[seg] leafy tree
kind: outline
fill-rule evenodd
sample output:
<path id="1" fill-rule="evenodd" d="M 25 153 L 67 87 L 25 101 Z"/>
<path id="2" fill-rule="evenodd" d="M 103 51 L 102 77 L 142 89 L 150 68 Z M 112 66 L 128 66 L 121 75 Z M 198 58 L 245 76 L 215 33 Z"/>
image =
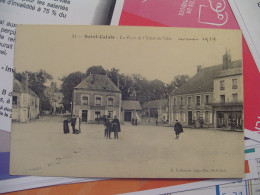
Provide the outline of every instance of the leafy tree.
<path id="1" fill-rule="evenodd" d="M 95 74 L 106 75 L 106 72 L 104 68 L 100 65 L 98 66 L 91 66 L 91 67 L 87 69 L 86 74 L 86 76 L 89 76 L 91 74 Z"/>
<path id="2" fill-rule="evenodd" d="M 165 93 L 167 94 L 172 93 L 173 90 L 179 88 L 186 82 L 190 79 L 190 76 L 186 75 L 178 75 L 174 77 L 173 81 L 172 81 L 168 84 L 167 84 Z"/>
<path id="3" fill-rule="evenodd" d="M 70 110 L 70 102 L 72 101 L 73 89 L 76 85 L 77 85 L 86 77 L 84 73 L 77 71 L 79 72 L 74 72 L 69 74 L 69 75 L 62 78 L 61 79 L 62 82 L 61 87 L 61 94 L 62 92 L 64 97 L 63 99 L 63 103 L 64 107 L 66 110 Z"/>
<path id="4" fill-rule="evenodd" d="M 51 75 L 43 70 L 41 70 L 37 72 L 26 71 L 21 73 L 16 73 L 14 74 L 15 78 L 21 82 L 23 82 L 23 80 L 26 80 L 28 87 L 31 90 L 39 97 L 40 101 L 40 106 L 41 110 L 46 109 L 48 109 L 49 111 L 51 104 L 50 106 L 50 101 L 48 97 L 46 96 L 45 91 L 46 87 L 45 85 L 48 80 L 52 80 L 53 79 Z"/>

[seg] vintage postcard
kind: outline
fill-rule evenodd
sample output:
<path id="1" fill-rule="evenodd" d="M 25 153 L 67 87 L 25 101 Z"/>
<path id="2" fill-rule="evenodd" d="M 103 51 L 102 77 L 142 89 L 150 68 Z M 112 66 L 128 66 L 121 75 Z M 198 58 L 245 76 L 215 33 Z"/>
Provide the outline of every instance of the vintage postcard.
<path id="1" fill-rule="evenodd" d="M 242 37 L 240 30 L 226 30 L 179 28 L 94 26 L 18 25 L 17 30 L 15 53 L 15 71 L 13 88 L 10 174 L 18 175 L 136 178 L 242 178 L 244 174 L 243 92 Z"/>

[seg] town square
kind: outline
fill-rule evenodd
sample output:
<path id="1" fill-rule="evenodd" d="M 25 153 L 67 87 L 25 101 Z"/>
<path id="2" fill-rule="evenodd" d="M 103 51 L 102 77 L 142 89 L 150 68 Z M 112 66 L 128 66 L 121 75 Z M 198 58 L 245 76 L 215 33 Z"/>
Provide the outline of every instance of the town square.
<path id="1" fill-rule="evenodd" d="M 119 132 L 119 139 L 114 139 L 113 132 L 110 139 L 105 139 L 104 134 L 104 124 L 81 124 L 81 134 L 72 134 L 72 129 L 70 125 L 70 134 L 63 134 L 63 121 L 65 116 L 46 116 L 34 121 L 22 124 L 12 123 L 15 130 L 16 139 L 12 140 L 20 146 L 19 151 L 27 151 L 19 154 L 14 158 L 19 162 L 17 169 L 23 166 L 23 170 L 28 171 L 33 175 L 45 175 L 45 170 L 54 171 L 62 175 L 64 169 L 68 169 L 80 176 L 88 173 L 86 167 L 95 167 L 100 175 L 112 175 L 115 171 L 124 173 L 126 166 L 136 167 L 140 169 L 146 170 L 148 166 L 153 167 L 153 171 L 158 178 L 160 172 L 169 172 L 172 177 L 178 176 L 176 169 L 185 171 L 188 166 L 183 166 L 183 161 L 192 164 L 196 164 L 201 161 L 201 154 L 204 161 L 213 165 L 215 160 L 220 160 L 224 163 L 228 163 L 222 155 L 216 158 L 222 152 L 227 160 L 229 155 L 234 155 L 227 152 L 226 147 L 232 152 L 236 150 L 236 146 L 241 140 L 242 132 L 230 132 L 213 129 L 202 129 L 184 128 L 184 132 L 180 134 L 179 139 L 175 139 L 175 135 L 173 127 L 160 126 L 146 124 L 137 126 L 127 123 L 121 125 L 121 132 Z M 174 167 L 166 166 L 162 164 L 165 159 L 170 162 L 174 162 Z M 109 169 L 104 165 L 114 162 Z M 25 138 L 30 134 L 30 139 Z M 79 166 L 81 171 L 77 173 Z M 221 167 L 215 167 L 215 169 L 221 169 Z M 131 178 L 136 175 L 130 175 Z M 19 125 L 19 129 L 15 128 Z M 232 139 L 232 144 L 229 143 Z M 159 167 L 157 163 L 161 164 Z"/>

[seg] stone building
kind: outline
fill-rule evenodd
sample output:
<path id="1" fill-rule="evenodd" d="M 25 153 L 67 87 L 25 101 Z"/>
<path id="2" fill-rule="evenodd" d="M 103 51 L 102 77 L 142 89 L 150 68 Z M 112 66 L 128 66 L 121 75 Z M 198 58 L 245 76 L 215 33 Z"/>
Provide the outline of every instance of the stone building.
<path id="1" fill-rule="evenodd" d="M 40 105 L 40 101 L 38 96 L 32 91 L 28 88 L 28 83 L 27 81 L 23 81 L 23 83 L 22 83 L 16 79 L 14 79 L 13 84 L 12 106 L 12 120 L 20 122 L 26 122 L 32 119 L 38 118 L 40 113 L 40 108 L 39 110 Z"/>
<path id="2" fill-rule="evenodd" d="M 227 114 L 222 113 L 226 111 L 238 110 L 241 114 L 241 103 L 243 94 L 241 80 L 242 82 L 242 64 L 241 60 L 235 61 L 231 61 L 230 53 L 226 52 L 223 56 L 223 63 L 218 65 L 202 68 L 202 66 L 197 66 L 197 73 L 179 88 L 173 91 L 169 98 L 169 110 L 170 114 L 169 119 L 169 124 L 174 124 L 177 119 L 185 126 L 190 126 L 197 122 L 202 123 L 204 127 L 222 127 L 221 123 L 216 121 L 225 120 L 219 119 L 227 116 Z M 229 97 L 229 103 L 224 105 L 220 103 L 222 97 Z M 239 83 L 239 88 L 233 90 L 231 85 L 235 85 Z M 223 81 L 228 85 L 224 91 L 222 89 Z M 235 100 L 237 97 L 237 102 L 231 101 L 231 96 Z M 242 114 L 238 116 L 240 121 Z"/>
<path id="3" fill-rule="evenodd" d="M 122 97 L 121 92 L 117 86 L 105 75 L 92 74 L 86 78 L 74 88 L 73 95 L 73 114 L 82 118 L 82 122 L 89 122 L 91 123 L 98 122 L 102 116 L 106 115 L 112 118 L 116 115 L 121 120 L 121 115 Z"/>
<path id="4" fill-rule="evenodd" d="M 218 76 L 214 80 L 213 102 L 212 107 L 213 105 L 214 126 L 222 128 L 235 129 L 242 129 L 243 127 L 243 76 L 242 65 L 241 61 L 236 63 L 232 63 L 230 57 L 227 52 L 224 56 L 226 62 L 224 66 L 224 70 L 220 72 Z"/>

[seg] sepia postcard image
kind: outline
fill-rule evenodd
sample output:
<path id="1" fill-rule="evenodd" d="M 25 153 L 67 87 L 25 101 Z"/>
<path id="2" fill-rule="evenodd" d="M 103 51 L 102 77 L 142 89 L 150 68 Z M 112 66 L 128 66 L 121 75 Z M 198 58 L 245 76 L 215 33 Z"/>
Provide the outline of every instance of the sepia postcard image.
<path id="1" fill-rule="evenodd" d="M 244 174 L 243 91 L 242 36 L 240 30 L 224 30 L 181 28 L 94 26 L 18 25 L 17 30 L 14 64 L 15 68 L 13 88 L 10 174 L 17 175 L 128 178 L 242 178 Z"/>

